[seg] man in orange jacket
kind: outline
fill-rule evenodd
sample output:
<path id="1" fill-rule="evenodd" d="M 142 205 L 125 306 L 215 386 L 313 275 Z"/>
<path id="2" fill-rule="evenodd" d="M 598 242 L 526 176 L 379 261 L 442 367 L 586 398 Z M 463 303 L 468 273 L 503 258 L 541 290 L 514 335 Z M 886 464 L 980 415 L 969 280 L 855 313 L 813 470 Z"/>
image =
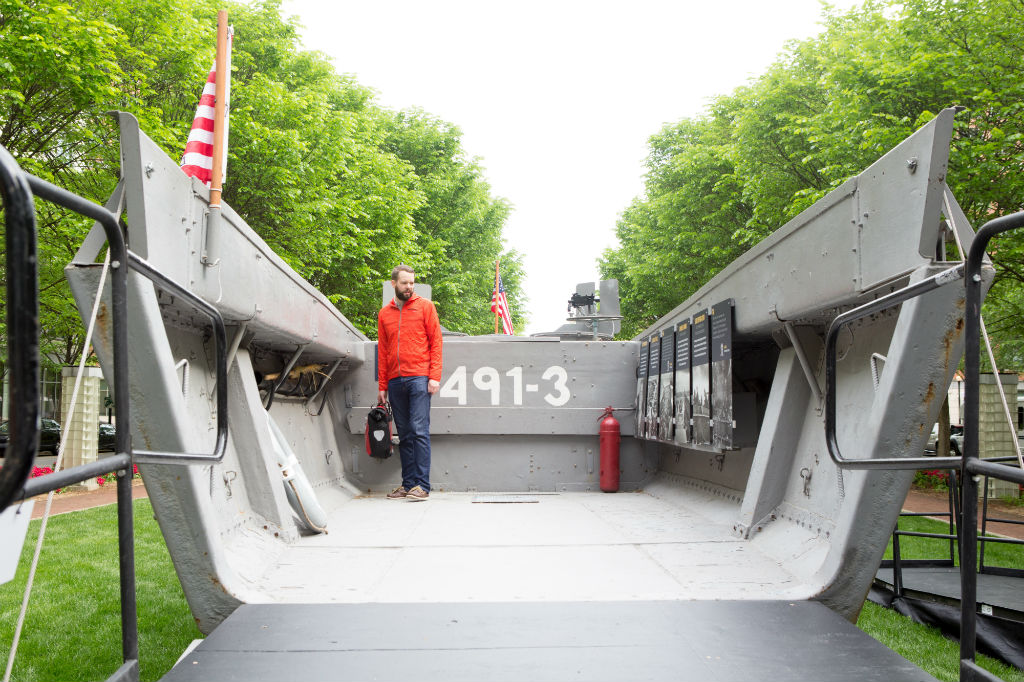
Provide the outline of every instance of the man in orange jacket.
<path id="1" fill-rule="evenodd" d="M 439 390 L 442 367 L 442 334 L 436 309 L 432 302 L 414 294 L 415 275 L 413 269 L 406 265 L 397 265 L 390 278 L 396 296 L 378 312 L 378 400 L 382 403 L 389 398 L 400 441 L 399 449 L 402 468 L 402 484 L 387 495 L 389 499 L 427 500 L 430 489 L 429 476 L 431 453 L 429 427 L 430 397 Z"/>

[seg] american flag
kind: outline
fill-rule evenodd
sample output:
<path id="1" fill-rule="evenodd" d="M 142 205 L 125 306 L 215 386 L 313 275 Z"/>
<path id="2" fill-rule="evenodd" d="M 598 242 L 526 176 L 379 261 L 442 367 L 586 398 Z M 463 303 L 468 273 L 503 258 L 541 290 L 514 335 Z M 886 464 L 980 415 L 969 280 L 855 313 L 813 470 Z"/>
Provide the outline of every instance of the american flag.
<path id="1" fill-rule="evenodd" d="M 192 125 L 181 164 L 182 169 L 186 175 L 195 177 L 210 187 L 212 177 L 216 83 L 216 61 L 215 59 L 202 93 Z M 233 28 L 229 27 L 226 61 L 224 140 L 222 166 L 222 172 L 226 172 L 228 128 L 228 105 L 230 97 L 231 48 L 233 40 Z"/>
<path id="2" fill-rule="evenodd" d="M 503 333 L 510 335 L 514 334 L 514 330 L 507 298 L 503 284 L 499 274 L 497 283 L 497 287 L 492 296 L 491 311 L 498 313 L 502 321 Z"/>

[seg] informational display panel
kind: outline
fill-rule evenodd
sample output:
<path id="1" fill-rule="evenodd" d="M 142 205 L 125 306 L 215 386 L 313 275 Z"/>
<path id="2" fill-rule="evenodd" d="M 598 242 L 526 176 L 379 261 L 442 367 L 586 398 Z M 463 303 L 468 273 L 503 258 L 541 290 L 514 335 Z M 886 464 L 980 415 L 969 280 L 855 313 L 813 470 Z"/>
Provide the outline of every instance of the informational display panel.
<path id="1" fill-rule="evenodd" d="M 733 448 L 734 436 L 732 365 L 733 300 L 729 299 L 715 305 L 710 309 L 711 345 L 711 408 L 713 447 L 727 449 Z"/>
<path id="2" fill-rule="evenodd" d="M 712 441 L 711 425 L 711 380 L 710 357 L 710 321 L 707 311 L 694 316 L 691 331 L 691 375 L 692 435 L 693 443 L 700 445 L 710 445 Z"/>
<path id="3" fill-rule="evenodd" d="M 646 415 L 646 427 L 645 438 L 653 440 L 657 435 L 657 422 L 659 393 L 660 375 L 658 371 L 660 364 L 660 352 L 661 348 L 660 333 L 655 333 L 650 338 L 650 352 L 645 415 Z"/>
<path id="4" fill-rule="evenodd" d="M 666 442 L 673 442 L 674 407 L 674 370 L 675 348 L 675 331 L 673 326 L 662 330 L 660 341 L 661 351 L 660 374 L 660 397 L 658 415 L 657 439 Z"/>
<path id="5" fill-rule="evenodd" d="M 691 407 L 690 334 L 691 322 L 687 320 L 676 325 L 675 332 L 674 393 L 674 426 L 673 441 L 678 444 L 686 444 L 690 442 Z"/>
<path id="6" fill-rule="evenodd" d="M 645 419 L 646 391 L 646 387 L 648 376 L 649 346 L 649 340 L 645 339 L 641 341 L 638 363 L 636 399 L 634 418 L 634 437 L 639 438 L 645 437 L 646 423 Z"/>

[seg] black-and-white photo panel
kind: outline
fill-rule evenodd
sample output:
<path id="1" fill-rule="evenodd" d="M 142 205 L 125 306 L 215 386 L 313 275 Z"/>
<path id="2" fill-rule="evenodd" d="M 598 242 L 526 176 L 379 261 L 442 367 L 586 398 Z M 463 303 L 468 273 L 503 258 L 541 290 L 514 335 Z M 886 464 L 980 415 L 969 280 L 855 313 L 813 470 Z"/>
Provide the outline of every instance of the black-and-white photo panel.
<path id="1" fill-rule="evenodd" d="M 694 443 L 700 445 L 710 445 L 712 441 L 711 424 L 711 380 L 710 357 L 710 323 L 707 311 L 696 314 L 693 318 L 691 333 L 692 439 Z"/>
<path id="2" fill-rule="evenodd" d="M 658 371 L 660 364 L 660 333 L 655 333 L 650 336 L 650 353 L 645 415 L 646 427 L 645 438 L 652 440 L 657 438 L 657 422 L 660 376 Z"/>
<path id="3" fill-rule="evenodd" d="M 673 326 L 661 331 L 660 345 L 661 349 L 659 401 L 657 439 L 664 442 L 673 442 L 674 406 L 674 369 L 675 347 L 675 331 Z"/>
<path id="4" fill-rule="evenodd" d="M 634 438 L 644 438 L 646 430 L 645 416 L 646 386 L 648 375 L 649 349 L 649 340 L 643 339 L 640 344 L 637 373 L 637 386 L 634 419 Z"/>
<path id="5" fill-rule="evenodd" d="M 690 319 L 677 324 L 675 330 L 675 342 L 674 413 L 674 430 L 673 437 L 675 444 L 687 444 L 691 442 L 690 432 L 691 416 L 691 387 L 690 332 L 691 324 Z"/>
<path id="6" fill-rule="evenodd" d="M 715 305 L 710 309 L 711 343 L 711 409 L 713 444 L 716 448 L 729 449 L 733 447 L 734 439 L 732 364 L 733 299 L 729 299 Z"/>

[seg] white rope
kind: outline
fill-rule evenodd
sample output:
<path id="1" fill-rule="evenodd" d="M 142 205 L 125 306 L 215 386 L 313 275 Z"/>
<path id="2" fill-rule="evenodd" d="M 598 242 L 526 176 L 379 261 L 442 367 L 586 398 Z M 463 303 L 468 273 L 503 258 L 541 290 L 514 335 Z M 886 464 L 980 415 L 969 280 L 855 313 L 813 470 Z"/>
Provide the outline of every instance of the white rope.
<path id="1" fill-rule="evenodd" d="M 70 426 L 75 409 L 86 359 L 90 346 L 105 281 L 109 267 L 110 254 L 108 249 L 101 274 L 99 284 L 85 339 L 66 419 L 62 432 L 54 467 L 54 472 L 60 470 L 62 463 Z M 9 682 L 26 615 L 43 542 L 51 509 L 54 491 L 48 494 L 29 574 L 4 676 L 3 682 Z"/>
<path id="2" fill-rule="evenodd" d="M 991 365 L 1009 429 L 1016 456 L 1021 469 L 1024 469 L 1024 459 L 1017 436 L 1016 426 L 1010 412 L 1003 385 L 997 367 L 986 326 L 983 318 L 979 312 L 980 328 L 985 343 L 989 360 Z M 950 224 L 960 257 L 962 261 L 966 260 L 964 250 L 952 216 L 949 190 L 946 186 L 943 199 L 947 219 Z"/>

